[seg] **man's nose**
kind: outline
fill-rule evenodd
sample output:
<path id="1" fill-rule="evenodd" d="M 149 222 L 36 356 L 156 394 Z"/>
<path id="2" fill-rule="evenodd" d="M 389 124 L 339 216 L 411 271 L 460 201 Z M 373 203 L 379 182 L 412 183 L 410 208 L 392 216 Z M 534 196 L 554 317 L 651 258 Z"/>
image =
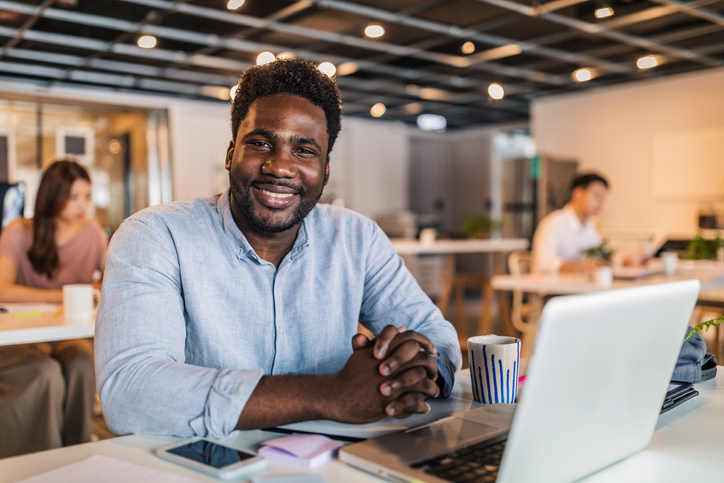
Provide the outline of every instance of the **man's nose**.
<path id="1" fill-rule="evenodd" d="M 290 150 L 282 149 L 278 149 L 273 152 L 266 160 L 262 166 L 262 172 L 279 178 L 288 178 L 295 177 L 297 173 L 296 166 L 294 162 L 293 155 Z"/>

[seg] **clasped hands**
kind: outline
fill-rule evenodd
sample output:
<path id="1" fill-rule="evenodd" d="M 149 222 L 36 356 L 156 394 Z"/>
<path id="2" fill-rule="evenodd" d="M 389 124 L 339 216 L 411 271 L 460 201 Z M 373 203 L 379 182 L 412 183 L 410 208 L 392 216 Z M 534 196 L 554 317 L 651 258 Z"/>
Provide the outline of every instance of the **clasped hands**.
<path id="1" fill-rule="evenodd" d="M 336 396 L 340 413 L 335 419 L 350 423 L 367 423 L 388 417 L 404 418 L 416 413 L 426 413 L 430 411 L 430 405 L 424 401 L 430 397 L 435 397 L 441 392 L 436 382 L 438 375 L 437 365 L 434 357 L 436 350 L 433 344 L 422 334 L 389 325 L 384 328 L 377 337 L 371 340 L 362 334 L 358 334 L 352 339 L 353 352 L 343 369 L 336 374 L 339 387 Z"/>

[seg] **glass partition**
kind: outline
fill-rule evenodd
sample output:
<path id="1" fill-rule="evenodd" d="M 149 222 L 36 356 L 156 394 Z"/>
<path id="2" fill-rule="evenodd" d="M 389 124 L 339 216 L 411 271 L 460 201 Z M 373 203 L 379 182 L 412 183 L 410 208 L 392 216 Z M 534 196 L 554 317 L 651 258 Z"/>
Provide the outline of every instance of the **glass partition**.
<path id="1" fill-rule="evenodd" d="M 42 170 L 54 161 L 63 158 L 76 160 L 87 168 L 92 177 L 94 208 L 93 214 L 111 234 L 127 216 L 147 206 L 171 200 L 171 177 L 168 141 L 168 117 L 165 110 L 147 110 L 118 107 L 44 101 L 40 102 L 20 99 L 0 99 L 0 148 L 4 148 L 0 159 L 0 181 L 23 182 L 27 185 L 25 209 L 25 217 L 32 217 L 37 189 Z"/>

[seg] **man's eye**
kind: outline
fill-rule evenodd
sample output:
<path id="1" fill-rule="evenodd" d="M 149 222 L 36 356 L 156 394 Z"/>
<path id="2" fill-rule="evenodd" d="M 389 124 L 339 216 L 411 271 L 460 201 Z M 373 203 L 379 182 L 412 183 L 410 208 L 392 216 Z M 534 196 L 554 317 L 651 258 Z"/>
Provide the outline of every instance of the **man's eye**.
<path id="1" fill-rule="evenodd" d="M 314 151 L 311 150 L 306 148 L 299 148 L 297 151 L 302 154 L 308 154 L 312 155 L 315 154 Z"/>

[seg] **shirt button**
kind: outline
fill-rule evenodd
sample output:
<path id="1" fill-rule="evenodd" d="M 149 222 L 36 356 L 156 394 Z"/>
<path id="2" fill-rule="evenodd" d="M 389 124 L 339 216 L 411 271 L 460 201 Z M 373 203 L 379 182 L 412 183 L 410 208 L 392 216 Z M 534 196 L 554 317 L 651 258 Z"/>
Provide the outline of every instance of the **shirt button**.
<path id="1" fill-rule="evenodd" d="M 239 249 L 238 247 L 238 253 L 241 254 L 242 254 L 244 250 L 242 250 L 244 249 L 240 247 Z"/>

